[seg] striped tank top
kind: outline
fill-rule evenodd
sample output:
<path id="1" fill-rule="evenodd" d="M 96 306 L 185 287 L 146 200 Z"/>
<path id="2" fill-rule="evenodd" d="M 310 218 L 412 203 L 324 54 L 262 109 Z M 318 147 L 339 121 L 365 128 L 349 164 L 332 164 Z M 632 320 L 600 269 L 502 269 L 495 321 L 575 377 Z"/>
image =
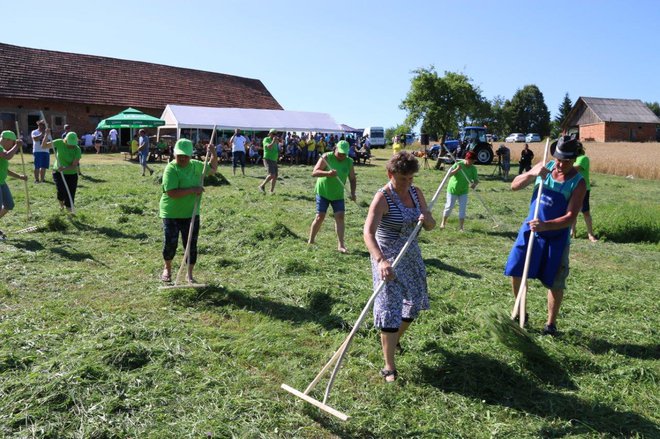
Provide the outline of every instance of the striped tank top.
<path id="1" fill-rule="evenodd" d="M 409 192 L 414 203 L 414 207 L 410 208 L 405 206 L 396 193 L 388 182 L 389 192 L 383 188 L 378 191 L 384 194 L 388 207 L 388 213 L 383 216 L 378 226 L 376 233 L 376 237 L 377 241 L 391 241 L 400 238 L 402 230 L 406 229 L 406 223 L 416 223 L 421 212 L 418 198 L 416 190 L 414 186 L 410 187 Z"/>

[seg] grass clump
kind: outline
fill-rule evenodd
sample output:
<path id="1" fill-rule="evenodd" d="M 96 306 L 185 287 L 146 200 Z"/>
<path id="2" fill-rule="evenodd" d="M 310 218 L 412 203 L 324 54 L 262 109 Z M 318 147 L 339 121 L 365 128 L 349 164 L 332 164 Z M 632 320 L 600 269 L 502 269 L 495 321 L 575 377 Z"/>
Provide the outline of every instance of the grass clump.
<path id="1" fill-rule="evenodd" d="M 65 219 L 63 215 L 53 215 L 47 218 L 45 227 L 48 231 L 55 232 L 60 232 L 65 231 L 69 228 L 69 223 Z"/>
<path id="2" fill-rule="evenodd" d="M 599 216 L 604 217 L 604 221 L 596 224 L 595 232 L 607 240 L 619 243 L 636 243 L 647 242 L 656 244 L 660 242 L 660 207 L 652 205 L 647 206 L 641 210 L 637 204 L 624 204 L 622 205 L 610 206 L 604 207 L 602 212 L 599 212 Z"/>
<path id="3" fill-rule="evenodd" d="M 230 183 L 221 173 L 217 172 L 214 174 L 209 175 L 204 178 L 204 186 L 211 186 L 209 187 L 217 186 L 221 186 L 230 185 Z"/>
<path id="4" fill-rule="evenodd" d="M 136 205 L 120 204 L 119 207 L 120 210 L 123 214 L 128 215 L 132 214 L 133 215 L 143 215 L 144 211 L 143 207 L 141 207 Z"/>
<path id="5" fill-rule="evenodd" d="M 277 222 L 264 226 L 258 226 L 252 233 L 252 238 L 257 241 L 272 240 L 282 240 L 288 238 L 299 238 L 291 229 L 281 222 L 277 221 Z"/>

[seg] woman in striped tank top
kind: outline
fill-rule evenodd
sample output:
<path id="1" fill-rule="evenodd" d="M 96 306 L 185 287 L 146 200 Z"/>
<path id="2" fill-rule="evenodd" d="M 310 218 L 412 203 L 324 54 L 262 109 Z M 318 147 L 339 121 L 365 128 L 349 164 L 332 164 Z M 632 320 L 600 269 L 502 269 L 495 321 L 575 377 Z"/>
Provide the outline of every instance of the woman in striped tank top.
<path id="1" fill-rule="evenodd" d="M 389 382 L 395 381 L 398 375 L 395 365 L 394 354 L 402 335 L 420 311 L 429 308 L 425 267 L 416 237 L 412 242 L 407 252 L 394 270 L 392 264 L 414 229 L 418 221 L 422 221 L 424 230 L 432 230 L 436 223 L 427 205 L 421 190 L 412 185 L 414 175 L 419 169 L 419 163 L 412 153 L 403 151 L 394 155 L 386 165 L 389 182 L 374 195 L 364 227 L 364 239 L 371 256 L 372 276 L 375 289 L 383 278 L 387 282 L 374 301 L 374 316 L 375 326 L 381 330 L 381 341 L 385 364 L 380 373 Z"/>

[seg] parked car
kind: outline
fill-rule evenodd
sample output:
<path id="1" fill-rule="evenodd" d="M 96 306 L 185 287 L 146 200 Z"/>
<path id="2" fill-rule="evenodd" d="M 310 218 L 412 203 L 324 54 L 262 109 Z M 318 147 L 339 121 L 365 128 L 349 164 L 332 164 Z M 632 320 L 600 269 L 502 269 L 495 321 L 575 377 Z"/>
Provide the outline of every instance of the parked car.
<path id="1" fill-rule="evenodd" d="M 525 138 L 525 142 L 529 143 L 534 142 L 540 142 L 541 140 L 541 136 L 537 133 L 528 133 Z"/>
<path id="2" fill-rule="evenodd" d="M 505 138 L 505 142 L 509 143 L 514 142 L 525 142 L 526 138 L 524 134 L 522 133 L 513 133 L 511 134 Z"/>

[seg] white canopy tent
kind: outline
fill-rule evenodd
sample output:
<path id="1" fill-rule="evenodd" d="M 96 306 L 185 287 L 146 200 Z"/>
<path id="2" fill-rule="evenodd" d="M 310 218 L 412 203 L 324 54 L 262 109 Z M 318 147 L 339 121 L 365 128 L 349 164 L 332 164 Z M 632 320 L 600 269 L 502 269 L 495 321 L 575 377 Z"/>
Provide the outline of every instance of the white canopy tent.
<path id="1" fill-rule="evenodd" d="M 180 137 L 181 129 L 211 129 L 215 126 L 219 130 L 232 130 L 236 128 L 251 131 L 266 131 L 273 129 L 280 131 L 295 131 L 332 133 L 345 132 L 342 128 L 329 114 L 323 113 L 278 110 L 228 108 L 220 108 L 174 105 L 167 105 L 160 118 L 166 121 L 165 125 L 158 128 L 159 134 L 161 129 L 177 129 L 177 137 Z"/>

